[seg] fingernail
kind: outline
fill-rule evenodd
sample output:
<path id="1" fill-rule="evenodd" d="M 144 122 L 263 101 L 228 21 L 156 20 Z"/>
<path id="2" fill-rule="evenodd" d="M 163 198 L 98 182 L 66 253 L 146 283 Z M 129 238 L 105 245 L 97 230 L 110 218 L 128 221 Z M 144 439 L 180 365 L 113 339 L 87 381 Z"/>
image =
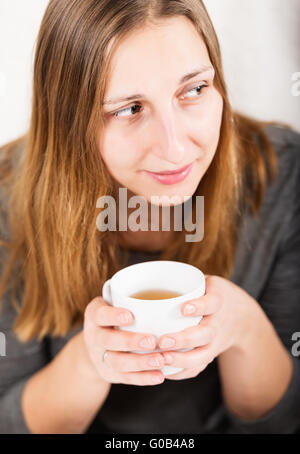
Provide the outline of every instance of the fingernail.
<path id="1" fill-rule="evenodd" d="M 165 360 L 167 364 L 171 364 L 173 361 L 173 356 L 168 353 L 163 353 Z"/>
<path id="2" fill-rule="evenodd" d="M 186 314 L 190 314 L 194 312 L 195 312 L 195 306 L 191 304 L 187 304 L 184 309 L 184 313 Z"/>
<path id="3" fill-rule="evenodd" d="M 160 344 L 162 348 L 166 348 L 173 347 L 175 344 L 175 340 L 171 338 L 167 337 L 165 338 L 164 338 L 161 344 Z"/>
<path id="4" fill-rule="evenodd" d="M 161 360 L 158 358 L 150 358 L 148 362 L 149 365 L 152 366 L 161 366 Z"/>
<path id="5" fill-rule="evenodd" d="M 153 343 L 151 338 L 147 337 L 143 338 L 140 342 L 140 346 L 147 349 L 152 348 L 153 348 Z"/>
<path id="6" fill-rule="evenodd" d="M 129 313 L 124 312 L 119 315 L 118 319 L 120 323 L 128 323 L 130 321 L 131 317 Z"/>

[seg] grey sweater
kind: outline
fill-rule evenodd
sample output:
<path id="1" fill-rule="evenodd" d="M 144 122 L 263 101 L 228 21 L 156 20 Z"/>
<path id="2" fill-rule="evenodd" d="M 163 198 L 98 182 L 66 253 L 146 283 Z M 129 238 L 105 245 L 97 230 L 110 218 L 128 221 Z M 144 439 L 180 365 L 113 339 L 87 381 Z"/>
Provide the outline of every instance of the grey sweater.
<path id="1" fill-rule="evenodd" d="M 109 394 L 86 433 L 128 434 L 141 433 L 254 433 L 292 433 L 300 431 L 300 350 L 296 343 L 298 331 L 300 339 L 300 134 L 279 127 L 269 126 L 266 129 L 275 147 L 280 162 L 279 179 L 268 188 L 259 214 L 255 217 L 248 215 L 243 219 L 231 280 L 245 290 L 259 302 L 291 356 L 293 364 L 293 376 L 285 394 L 272 410 L 257 420 L 245 421 L 232 414 L 226 407 L 222 399 L 221 386 L 216 359 L 195 378 L 177 381 L 166 380 L 160 386 L 132 386 L 114 383 Z M 70 331 L 66 337 L 46 337 L 41 343 L 36 340 L 21 344 L 12 332 L 12 327 L 16 314 L 4 295 L 2 312 L 0 312 L 0 332 L 6 337 L 6 356 L 0 356 L 0 434 L 30 433 L 22 412 L 21 399 L 24 386 L 29 378 L 48 363 L 81 328 Z M 128 264 L 160 258 L 157 254 L 132 251 Z M 5 200 L 3 200 L 1 210 L 1 238 L 6 235 L 7 223 L 5 215 Z"/>

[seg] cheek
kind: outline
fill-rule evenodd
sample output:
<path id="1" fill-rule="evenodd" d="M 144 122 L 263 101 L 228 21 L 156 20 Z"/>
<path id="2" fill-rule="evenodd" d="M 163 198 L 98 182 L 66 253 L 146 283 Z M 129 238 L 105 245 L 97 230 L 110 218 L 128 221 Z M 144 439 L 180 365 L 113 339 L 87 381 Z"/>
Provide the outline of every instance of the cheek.
<path id="1" fill-rule="evenodd" d="M 219 140 L 220 129 L 222 120 L 223 105 L 223 101 L 222 97 L 216 89 L 212 90 L 205 104 L 205 108 L 202 114 L 201 120 L 199 123 L 199 136 L 202 138 L 201 143 L 207 148 L 215 150 Z"/>
<path id="2" fill-rule="evenodd" d="M 124 170 L 131 169 L 137 166 L 141 158 L 140 154 L 135 143 L 132 142 L 127 139 L 121 140 L 118 138 L 122 136 L 121 132 L 115 133 L 112 131 L 108 131 L 105 135 L 100 148 L 101 152 L 101 155 L 107 166 L 111 170 Z"/>
<path id="3" fill-rule="evenodd" d="M 222 96 L 215 90 L 213 90 L 202 105 L 198 117 L 196 127 L 192 129 L 194 130 L 193 140 L 196 144 L 199 150 L 200 156 L 199 166 L 200 166 L 202 175 L 204 174 L 210 165 L 214 157 L 220 137 L 220 129 L 222 121 L 223 103 Z"/>

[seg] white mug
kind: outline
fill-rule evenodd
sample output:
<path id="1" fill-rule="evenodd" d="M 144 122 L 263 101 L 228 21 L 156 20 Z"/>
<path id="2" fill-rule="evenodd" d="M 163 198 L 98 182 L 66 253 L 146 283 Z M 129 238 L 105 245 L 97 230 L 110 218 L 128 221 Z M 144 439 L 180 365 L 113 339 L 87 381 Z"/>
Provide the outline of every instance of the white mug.
<path id="1" fill-rule="evenodd" d="M 114 274 L 112 278 L 105 282 L 102 289 L 102 296 L 106 302 L 115 307 L 121 307 L 131 311 L 134 316 L 134 321 L 126 327 L 118 327 L 123 330 L 155 335 L 157 339 L 164 334 L 173 333 L 198 324 L 203 316 L 182 316 L 180 309 L 184 302 L 203 296 L 205 292 L 205 276 L 199 269 L 189 264 L 176 261 L 161 260 L 138 263 L 124 268 Z M 163 289 L 180 293 L 182 296 L 158 300 L 146 300 L 129 297 L 134 293 L 151 289 Z M 160 369 L 164 375 L 170 375 L 179 372 L 183 368 L 165 366 Z M 152 353 L 149 351 L 132 351 L 132 353 Z M 168 351 L 157 348 L 151 352 Z M 192 349 L 177 349 L 182 353 Z"/>

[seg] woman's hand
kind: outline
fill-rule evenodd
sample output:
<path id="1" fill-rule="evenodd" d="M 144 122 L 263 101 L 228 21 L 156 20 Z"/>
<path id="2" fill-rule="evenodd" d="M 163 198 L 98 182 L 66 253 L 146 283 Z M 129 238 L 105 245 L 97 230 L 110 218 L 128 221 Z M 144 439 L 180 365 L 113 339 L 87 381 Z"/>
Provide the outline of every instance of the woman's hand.
<path id="1" fill-rule="evenodd" d="M 110 304 L 106 303 L 102 297 L 95 297 L 88 305 L 85 311 L 83 333 L 84 340 L 88 354 L 97 373 L 102 379 L 110 383 L 120 383 L 134 385 L 152 385 L 164 382 L 164 374 L 159 370 L 165 363 L 163 355 L 159 352 L 151 353 L 147 354 L 147 350 L 154 350 L 156 347 L 156 339 L 154 335 L 124 331 L 117 329 L 120 326 L 127 326 L 133 322 L 134 318 L 133 314 L 125 309 L 112 307 Z M 131 350 L 135 351 L 145 350 L 145 354 L 130 353 Z M 106 350 L 108 352 L 103 363 L 103 355 Z"/>
<path id="2" fill-rule="evenodd" d="M 206 276 L 206 292 L 204 296 L 184 303 L 181 308 L 183 316 L 196 316 L 203 315 L 202 320 L 195 326 L 176 333 L 165 334 L 159 338 L 158 348 L 162 349 L 166 360 L 166 364 L 172 364 L 172 366 L 185 368 L 181 372 L 165 377 L 171 380 L 177 380 L 195 377 L 202 371 L 217 357 L 227 349 L 234 348 L 238 351 L 243 346 L 247 345 L 248 339 L 248 334 L 251 330 L 251 326 L 255 321 L 257 317 L 261 317 L 263 313 L 255 299 L 242 289 L 230 281 L 218 276 Z M 164 343 L 169 337 L 175 341 L 174 345 Z M 186 352 L 177 352 L 175 350 L 189 348 L 194 349 Z M 194 307 L 194 312 L 186 313 L 190 306 Z"/>

